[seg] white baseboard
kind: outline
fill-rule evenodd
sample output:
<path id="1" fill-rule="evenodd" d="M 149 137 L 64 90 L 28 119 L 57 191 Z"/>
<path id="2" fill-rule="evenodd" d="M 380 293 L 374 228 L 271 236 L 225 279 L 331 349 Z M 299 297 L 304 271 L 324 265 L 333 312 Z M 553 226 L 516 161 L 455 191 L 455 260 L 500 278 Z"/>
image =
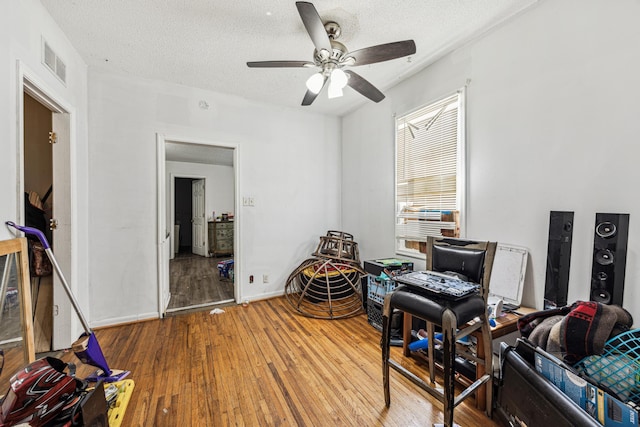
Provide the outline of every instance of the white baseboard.
<path id="1" fill-rule="evenodd" d="M 153 312 L 149 313 L 144 313 L 137 315 L 106 319 L 94 322 L 91 322 L 91 327 L 94 328 L 104 327 L 111 326 L 115 326 L 121 324 L 131 323 L 141 321 L 154 319 L 158 319 L 160 316 L 158 312 Z"/>
<path id="2" fill-rule="evenodd" d="M 257 301 L 276 297 L 283 296 L 284 294 L 284 289 L 280 290 L 261 294 L 258 295 L 248 296 L 243 297 L 241 302 L 245 300 L 252 301 Z"/>

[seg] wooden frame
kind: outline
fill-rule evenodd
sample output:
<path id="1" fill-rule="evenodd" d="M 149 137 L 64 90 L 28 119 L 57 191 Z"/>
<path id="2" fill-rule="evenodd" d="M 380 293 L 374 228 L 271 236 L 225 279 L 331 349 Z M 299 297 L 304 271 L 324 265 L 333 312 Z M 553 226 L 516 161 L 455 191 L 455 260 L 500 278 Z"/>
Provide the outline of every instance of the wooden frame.
<path id="1" fill-rule="evenodd" d="M 25 365 L 35 361 L 35 351 L 30 283 L 30 277 L 28 259 L 28 252 L 27 239 L 23 237 L 8 240 L 0 241 L 0 256 L 7 256 L 8 261 L 14 260 L 17 272 L 19 302 L 23 352 Z"/>

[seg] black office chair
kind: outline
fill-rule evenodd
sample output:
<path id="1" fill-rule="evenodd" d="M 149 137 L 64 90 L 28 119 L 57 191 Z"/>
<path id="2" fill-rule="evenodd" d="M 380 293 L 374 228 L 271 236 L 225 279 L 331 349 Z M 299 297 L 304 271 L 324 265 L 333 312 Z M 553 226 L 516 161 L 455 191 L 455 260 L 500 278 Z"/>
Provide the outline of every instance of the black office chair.
<path id="1" fill-rule="evenodd" d="M 457 274 L 468 281 L 481 284 L 481 293 L 456 301 L 440 299 L 406 286 L 400 286 L 386 295 L 383 308 L 382 352 L 385 405 L 390 406 L 389 373 L 390 366 L 443 403 L 444 407 L 444 425 L 453 426 L 453 408 L 484 384 L 486 384 L 486 414 L 491 417 L 492 399 L 492 357 L 491 332 L 487 312 L 487 304 L 490 277 L 497 244 L 493 242 L 480 242 L 449 238 L 437 238 L 429 237 L 427 243 L 427 270 Z M 390 336 L 392 313 L 396 309 L 427 321 L 429 370 L 431 385 L 390 358 Z M 484 365 L 485 374 L 455 397 L 455 375 L 456 341 L 480 329 L 484 345 L 484 359 L 479 359 L 468 352 L 460 351 L 458 355 Z M 443 372 L 444 386 L 443 390 L 435 389 L 434 354 L 435 343 L 434 324 L 442 327 Z M 459 326 L 465 326 L 459 331 Z"/>

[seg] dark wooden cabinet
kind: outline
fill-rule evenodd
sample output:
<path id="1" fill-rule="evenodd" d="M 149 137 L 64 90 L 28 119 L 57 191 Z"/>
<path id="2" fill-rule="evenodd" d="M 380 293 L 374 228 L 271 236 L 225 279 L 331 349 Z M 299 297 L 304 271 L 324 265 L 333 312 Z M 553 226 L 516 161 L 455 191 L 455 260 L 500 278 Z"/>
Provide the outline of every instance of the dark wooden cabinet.
<path id="1" fill-rule="evenodd" d="M 226 255 L 232 255 L 234 251 L 233 245 L 234 243 L 234 225 L 233 221 L 210 221 L 208 224 L 208 229 L 209 251 L 213 256 Z"/>

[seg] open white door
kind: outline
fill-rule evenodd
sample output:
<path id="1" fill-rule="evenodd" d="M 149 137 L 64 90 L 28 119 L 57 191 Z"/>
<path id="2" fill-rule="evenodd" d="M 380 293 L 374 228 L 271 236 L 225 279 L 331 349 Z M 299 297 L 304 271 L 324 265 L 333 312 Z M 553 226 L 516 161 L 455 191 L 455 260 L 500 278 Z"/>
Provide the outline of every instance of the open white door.
<path id="1" fill-rule="evenodd" d="M 158 216 L 157 227 L 158 283 L 158 313 L 163 318 L 170 300 L 169 262 L 171 249 L 170 240 L 171 234 L 167 224 L 166 194 L 167 190 L 166 186 L 165 163 L 165 139 L 162 135 L 156 134 L 157 164 L 157 208 Z"/>
<path id="2" fill-rule="evenodd" d="M 206 223 L 205 218 L 205 180 L 203 179 L 192 180 L 192 253 L 202 256 L 207 256 L 206 246 L 205 227 Z"/>
<path id="3" fill-rule="evenodd" d="M 54 112 L 52 116 L 52 127 L 56 137 L 52 147 L 53 177 L 53 189 L 52 193 L 53 207 L 52 211 L 53 217 L 51 226 L 52 232 L 52 245 L 54 254 L 69 285 L 77 290 L 77 285 L 72 277 L 71 246 L 71 202 L 72 198 L 70 168 L 70 144 L 71 138 L 69 114 Z M 59 278 L 54 273 L 53 312 L 53 322 L 52 350 L 68 348 L 75 338 L 72 338 L 70 325 L 73 319 L 77 319 L 75 312 Z"/>

